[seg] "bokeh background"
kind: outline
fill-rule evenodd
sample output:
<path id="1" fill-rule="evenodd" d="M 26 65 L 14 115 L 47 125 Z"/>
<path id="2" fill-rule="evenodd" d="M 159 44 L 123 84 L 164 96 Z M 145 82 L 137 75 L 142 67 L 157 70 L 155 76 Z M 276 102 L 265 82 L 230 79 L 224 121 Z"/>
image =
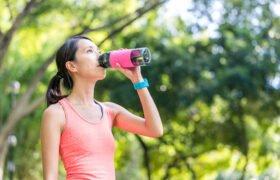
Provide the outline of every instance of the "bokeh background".
<path id="1" fill-rule="evenodd" d="M 280 70 L 279 62 L 280 48 L 280 1 L 274 0 L 123 0 L 0 0 L 0 174 L 0 179 L 42 179 L 42 173 L 40 137 L 40 125 L 42 112 L 46 107 L 44 97 L 49 80 L 56 72 L 54 58 L 56 50 L 68 37 L 78 34 L 84 34 L 91 38 L 104 52 L 115 49 L 125 48 L 148 47 L 152 53 L 152 61 L 150 65 L 141 68 L 143 76 L 149 79 L 150 85 L 149 90 L 160 112 L 164 128 L 164 135 L 157 139 L 131 134 L 115 128 L 113 132 L 116 139 L 117 147 L 115 162 L 117 179 L 123 180 L 198 179 L 280 179 Z M 106 78 L 96 84 L 95 98 L 101 101 L 110 101 L 120 104 L 135 114 L 143 116 L 140 102 L 131 82 L 120 73 L 108 69 Z M 60 161 L 59 179 L 64 179 L 66 174 Z"/>

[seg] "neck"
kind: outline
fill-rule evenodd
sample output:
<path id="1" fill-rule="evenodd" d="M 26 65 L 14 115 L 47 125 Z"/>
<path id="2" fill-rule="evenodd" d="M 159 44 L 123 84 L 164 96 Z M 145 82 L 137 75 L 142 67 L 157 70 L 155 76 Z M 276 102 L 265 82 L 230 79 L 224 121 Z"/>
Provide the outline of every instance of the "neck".
<path id="1" fill-rule="evenodd" d="M 80 80 L 79 81 L 75 81 L 75 83 L 73 87 L 72 91 L 68 97 L 66 98 L 69 100 L 74 104 L 79 105 L 83 105 L 88 106 L 93 104 L 94 94 L 94 89 L 96 82 L 88 82 Z"/>

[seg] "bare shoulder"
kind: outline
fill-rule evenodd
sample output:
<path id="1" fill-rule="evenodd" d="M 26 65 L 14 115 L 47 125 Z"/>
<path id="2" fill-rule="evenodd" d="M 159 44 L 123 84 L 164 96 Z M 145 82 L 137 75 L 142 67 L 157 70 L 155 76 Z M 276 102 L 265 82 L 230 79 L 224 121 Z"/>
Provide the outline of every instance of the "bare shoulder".
<path id="1" fill-rule="evenodd" d="M 47 107 L 43 112 L 42 121 L 42 125 L 46 125 L 54 127 L 58 127 L 62 130 L 64 126 L 65 122 L 65 118 L 64 111 L 62 107 L 58 102 Z"/>
<path id="2" fill-rule="evenodd" d="M 115 105 L 116 107 L 116 103 L 110 102 L 106 101 L 108 102 L 103 102 L 104 105 L 108 107 L 113 108 Z"/>
<path id="3" fill-rule="evenodd" d="M 103 104 L 107 107 L 108 107 L 116 114 L 120 111 L 124 109 L 122 106 L 116 103 L 112 102 L 103 102 Z"/>

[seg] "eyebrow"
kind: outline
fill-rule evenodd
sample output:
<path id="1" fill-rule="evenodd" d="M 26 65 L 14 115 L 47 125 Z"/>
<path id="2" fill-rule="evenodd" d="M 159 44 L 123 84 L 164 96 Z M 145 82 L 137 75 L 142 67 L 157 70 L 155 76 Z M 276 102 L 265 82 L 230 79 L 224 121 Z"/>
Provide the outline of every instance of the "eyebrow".
<path id="1" fill-rule="evenodd" d="M 91 48 L 95 49 L 94 48 L 94 46 L 88 46 L 84 49 Z M 97 51 L 98 49 L 97 45 L 96 47 L 95 47 Z"/>

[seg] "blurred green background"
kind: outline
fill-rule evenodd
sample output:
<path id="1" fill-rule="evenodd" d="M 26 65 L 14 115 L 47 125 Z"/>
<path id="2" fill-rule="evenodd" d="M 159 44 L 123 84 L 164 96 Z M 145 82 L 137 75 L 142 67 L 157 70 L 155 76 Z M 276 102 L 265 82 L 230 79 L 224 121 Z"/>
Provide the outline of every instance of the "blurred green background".
<path id="1" fill-rule="evenodd" d="M 42 179 L 42 172 L 40 138 L 40 125 L 42 112 L 46 107 L 44 97 L 49 80 L 56 72 L 54 57 L 57 48 L 69 37 L 76 34 L 86 34 L 104 51 L 123 48 L 148 47 L 152 53 L 152 61 L 150 66 L 142 67 L 142 74 L 149 79 L 150 85 L 149 90 L 160 112 L 164 128 L 164 135 L 157 139 L 131 134 L 115 128 L 113 131 L 117 145 L 115 163 L 117 179 L 150 179 L 154 180 L 165 179 L 280 179 L 280 66 L 279 62 L 280 48 L 280 2 L 276 0 L 156 0 L 98 0 L 0 0 L 0 7 L 0 169 L 0 177 L 31 180 Z M 120 73 L 108 69 L 106 78 L 96 84 L 95 98 L 101 101 L 110 101 L 118 103 L 137 115 L 143 116 L 140 101 L 130 81 Z M 65 173 L 61 161 L 59 171 L 60 179 L 65 179 Z"/>

